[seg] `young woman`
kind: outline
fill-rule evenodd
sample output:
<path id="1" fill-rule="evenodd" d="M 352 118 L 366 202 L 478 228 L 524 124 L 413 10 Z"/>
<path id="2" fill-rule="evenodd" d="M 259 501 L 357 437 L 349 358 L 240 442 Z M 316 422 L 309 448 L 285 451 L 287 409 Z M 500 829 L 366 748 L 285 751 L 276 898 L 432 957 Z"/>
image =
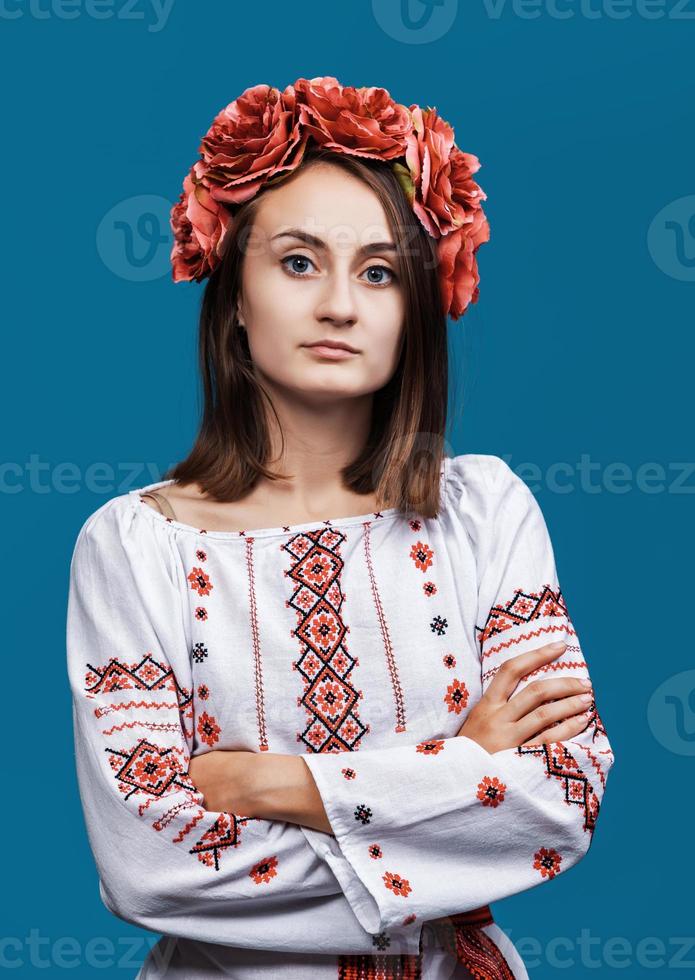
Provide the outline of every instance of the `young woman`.
<path id="1" fill-rule="evenodd" d="M 447 322 L 478 297 L 475 252 L 488 235 L 472 156 L 457 150 L 451 128 L 432 110 L 398 106 L 383 89 L 349 89 L 331 79 L 301 79 L 282 93 L 263 85 L 247 91 L 214 120 L 173 214 L 175 280 L 207 279 L 201 312 L 200 355 L 204 393 L 203 423 L 191 452 L 162 481 L 115 496 L 90 515 L 80 530 L 71 563 L 67 642 L 79 784 L 103 902 L 120 918 L 163 934 L 138 976 L 190 978 L 527 977 L 520 955 L 492 918 L 488 903 L 550 880 L 579 861 L 589 849 L 613 755 L 593 699 L 588 670 L 560 588 L 547 527 L 533 494 L 499 456 L 444 454 L 447 395 Z"/>

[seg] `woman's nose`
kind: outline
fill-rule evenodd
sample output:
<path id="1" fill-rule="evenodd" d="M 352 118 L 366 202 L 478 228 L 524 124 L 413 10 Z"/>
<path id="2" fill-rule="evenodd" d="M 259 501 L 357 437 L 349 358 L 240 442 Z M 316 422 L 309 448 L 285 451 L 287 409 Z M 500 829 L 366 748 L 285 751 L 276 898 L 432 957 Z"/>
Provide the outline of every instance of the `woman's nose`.
<path id="1" fill-rule="evenodd" d="M 316 313 L 318 319 L 329 319 L 341 323 L 352 323 L 356 321 L 357 317 L 356 294 L 355 296 L 356 285 L 352 282 L 351 273 L 346 270 L 336 269 L 326 276 L 324 287 L 320 300 L 317 306 Z"/>

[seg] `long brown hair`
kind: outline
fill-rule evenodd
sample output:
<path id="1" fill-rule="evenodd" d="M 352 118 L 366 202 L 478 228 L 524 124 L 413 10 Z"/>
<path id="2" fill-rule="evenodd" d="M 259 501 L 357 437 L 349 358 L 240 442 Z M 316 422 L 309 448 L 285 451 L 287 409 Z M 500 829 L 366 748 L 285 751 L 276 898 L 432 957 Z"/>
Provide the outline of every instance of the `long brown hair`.
<path id="1" fill-rule="evenodd" d="M 380 508 L 397 508 L 431 518 L 439 512 L 440 480 L 446 422 L 448 378 L 447 321 L 442 309 L 435 240 L 422 228 L 390 164 L 326 150 L 310 143 L 298 168 L 282 180 L 290 180 L 301 169 L 320 161 L 340 166 L 364 182 L 375 192 L 384 208 L 397 249 L 397 270 L 404 292 L 405 313 L 400 354 L 392 379 L 373 395 L 373 411 L 368 438 L 360 454 L 340 471 L 346 487 L 359 494 L 375 493 Z M 236 315 L 245 249 L 262 192 L 232 210 L 235 219 L 224 241 L 224 252 L 206 284 L 202 298 L 199 329 L 199 361 L 204 397 L 202 421 L 190 454 L 168 471 L 165 477 L 183 484 L 197 482 L 203 491 L 218 501 L 235 501 L 248 495 L 260 476 L 272 480 L 286 477 L 267 468 L 270 444 L 263 397 L 277 418 L 271 399 L 254 372 L 245 330 L 240 328 Z"/>

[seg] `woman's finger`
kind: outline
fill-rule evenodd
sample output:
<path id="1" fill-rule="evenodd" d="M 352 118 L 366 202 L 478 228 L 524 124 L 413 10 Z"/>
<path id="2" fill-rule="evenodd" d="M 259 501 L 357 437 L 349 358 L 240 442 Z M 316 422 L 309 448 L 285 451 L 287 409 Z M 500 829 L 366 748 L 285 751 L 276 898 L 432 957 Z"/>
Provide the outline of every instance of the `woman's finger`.
<path id="1" fill-rule="evenodd" d="M 523 747 L 546 743 L 562 741 L 570 738 L 575 737 L 587 727 L 592 712 L 586 711 L 548 727 L 538 734 L 521 743 Z"/>
<path id="2" fill-rule="evenodd" d="M 506 703 L 516 688 L 520 680 L 544 663 L 557 659 L 565 650 L 566 644 L 561 642 L 546 645 L 509 659 L 500 666 L 486 690 L 484 696 L 492 702 L 501 703 Z"/>

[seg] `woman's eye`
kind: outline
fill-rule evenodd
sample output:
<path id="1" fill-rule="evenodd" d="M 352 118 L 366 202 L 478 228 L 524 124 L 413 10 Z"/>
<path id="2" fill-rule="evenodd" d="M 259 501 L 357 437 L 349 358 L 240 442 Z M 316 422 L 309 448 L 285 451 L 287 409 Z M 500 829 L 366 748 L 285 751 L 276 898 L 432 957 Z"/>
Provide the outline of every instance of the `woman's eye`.
<path id="1" fill-rule="evenodd" d="M 306 256 L 299 254 L 286 255 L 280 262 L 288 273 L 296 277 L 305 277 L 305 273 L 308 271 L 307 266 L 314 266 L 314 262 Z M 396 280 L 396 275 L 394 271 L 388 267 L 383 265 L 371 265 L 362 275 L 366 274 L 370 283 L 376 286 L 385 286 L 390 284 Z M 386 273 L 388 278 L 384 281 L 383 274 Z M 373 278 L 375 273 L 378 278 Z"/>
<path id="2" fill-rule="evenodd" d="M 289 274 L 297 276 L 301 276 L 306 270 L 306 268 L 303 269 L 291 268 L 285 263 L 307 263 L 313 266 L 313 262 L 307 257 L 300 254 L 293 254 L 284 258 L 281 263 Z"/>
<path id="3" fill-rule="evenodd" d="M 396 280 L 396 273 L 391 269 L 383 265 L 372 265 L 366 271 L 367 275 L 368 275 L 376 271 L 377 273 L 382 272 L 387 273 L 390 278 L 386 282 L 383 279 L 375 280 L 371 278 L 368 281 L 375 285 L 380 286 L 387 285 Z"/>

